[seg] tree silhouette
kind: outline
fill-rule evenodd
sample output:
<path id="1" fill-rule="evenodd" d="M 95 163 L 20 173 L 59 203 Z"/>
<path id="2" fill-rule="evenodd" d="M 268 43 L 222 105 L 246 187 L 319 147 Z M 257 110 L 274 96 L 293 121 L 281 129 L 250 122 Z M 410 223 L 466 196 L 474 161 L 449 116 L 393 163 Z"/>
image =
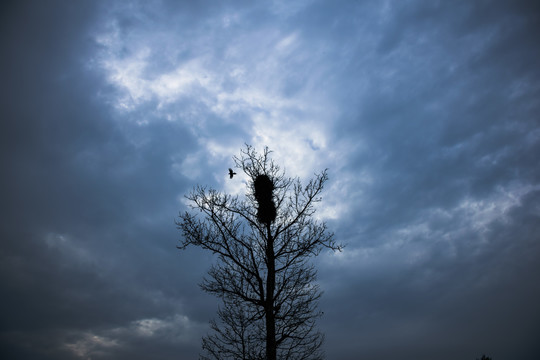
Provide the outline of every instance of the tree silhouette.
<path id="1" fill-rule="evenodd" d="M 180 249 L 193 245 L 217 254 L 218 262 L 211 268 L 201 284 L 203 290 L 220 298 L 224 302 L 218 313 L 220 323 L 210 322 L 214 333 L 203 339 L 204 359 L 323 359 L 321 347 L 324 336 L 316 329 L 315 323 L 320 314 L 317 310 L 317 302 L 321 295 L 319 287 L 315 284 L 316 272 L 309 260 L 323 249 L 341 250 L 334 240 L 325 223 L 314 219 L 315 204 L 321 201 L 320 195 L 328 178 L 326 169 L 312 179 L 303 187 L 298 178 L 288 178 L 271 159 L 269 149 L 265 148 L 261 155 L 248 144 L 238 157 L 233 157 L 236 167 L 248 175 L 247 192 L 243 199 L 200 186 L 195 187 L 186 197 L 191 203 L 192 209 L 199 210 L 199 214 L 187 212 L 180 215 L 177 225 L 183 236 Z"/>

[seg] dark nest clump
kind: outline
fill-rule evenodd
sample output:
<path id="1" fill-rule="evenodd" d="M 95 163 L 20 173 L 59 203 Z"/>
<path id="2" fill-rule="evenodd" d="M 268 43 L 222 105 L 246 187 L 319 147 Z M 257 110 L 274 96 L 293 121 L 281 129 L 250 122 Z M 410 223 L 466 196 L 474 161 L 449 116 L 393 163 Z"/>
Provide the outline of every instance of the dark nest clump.
<path id="1" fill-rule="evenodd" d="M 267 225 L 274 221 L 276 217 L 276 209 L 275 204 L 273 200 L 273 195 L 274 185 L 270 178 L 266 175 L 258 175 L 254 182 L 255 194 L 254 194 L 259 206 L 257 216 L 259 222 Z"/>

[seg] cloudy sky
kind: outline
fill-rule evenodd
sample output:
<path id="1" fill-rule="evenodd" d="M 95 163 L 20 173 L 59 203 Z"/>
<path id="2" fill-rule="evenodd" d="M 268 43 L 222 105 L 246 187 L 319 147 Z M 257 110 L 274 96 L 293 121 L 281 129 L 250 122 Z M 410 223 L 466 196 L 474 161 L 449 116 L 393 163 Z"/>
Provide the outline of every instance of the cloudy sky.
<path id="1" fill-rule="evenodd" d="M 178 250 L 180 235 L 174 223 L 179 211 L 187 210 L 184 196 L 196 183 L 243 195 L 245 177 L 227 178 L 227 169 L 246 142 L 261 150 L 266 144 L 289 175 L 305 179 L 327 167 L 330 177 L 318 215 L 347 247 L 342 253 L 324 253 L 315 260 L 324 294 L 319 307 L 325 314 L 319 324 L 326 337 L 324 348 L 328 359 L 471 359 L 487 354 L 496 360 L 511 359 L 532 360 L 540 358 L 540 142 L 540 8 L 535 1 L 138 1 L 4 1 L 0 11 L 1 71 L 0 143 L 1 151 L 0 340 L 3 359 L 195 359 L 219 303 L 197 287 L 214 258 L 198 249 Z"/>

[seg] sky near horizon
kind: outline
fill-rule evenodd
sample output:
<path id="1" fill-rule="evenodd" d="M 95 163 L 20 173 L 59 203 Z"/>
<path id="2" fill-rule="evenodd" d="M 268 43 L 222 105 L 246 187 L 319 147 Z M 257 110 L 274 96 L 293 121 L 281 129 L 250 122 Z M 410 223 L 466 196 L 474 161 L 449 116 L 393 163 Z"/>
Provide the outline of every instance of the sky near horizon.
<path id="1" fill-rule="evenodd" d="M 1 306 L 0 339 L 2 359 L 197 359 L 209 321 L 216 316 L 218 301 L 197 286 L 215 259 L 199 249 L 178 250 L 180 235 L 173 221 L 187 208 L 184 195 L 198 184 L 241 196 L 245 193 L 245 174 L 228 179 L 228 169 L 247 143 L 260 150 L 266 145 L 288 174 L 306 180 L 327 167 L 330 175 L 317 215 L 346 247 L 342 253 L 323 252 L 315 261 L 322 290 L 320 330 L 326 334 L 324 349 L 328 359 L 475 359 L 486 353 L 495 360 L 540 358 L 540 86 L 540 7 L 536 1 L 153 1 L 13 1 L 0 4 L 1 70 L 0 140 L 2 217 L 0 255 Z"/>

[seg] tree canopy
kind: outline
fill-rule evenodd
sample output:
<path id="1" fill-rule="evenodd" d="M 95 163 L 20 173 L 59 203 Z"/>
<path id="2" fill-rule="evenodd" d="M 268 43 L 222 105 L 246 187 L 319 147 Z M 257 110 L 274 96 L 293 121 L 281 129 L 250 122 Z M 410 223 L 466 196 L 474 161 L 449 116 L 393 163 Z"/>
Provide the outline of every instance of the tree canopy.
<path id="1" fill-rule="evenodd" d="M 260 154 L 248 144 L 238 157 L 233 157 L 236 167 L 248 176 L 246 197 L 233 196 L 202 186 L 196 186 L 186 197 L 190 201 L 192 210 L 181 214 L 177 224 L 183 235 L 179 248 L 184 249 L 191 245 L 210 251 L 217 255 L 218 261 L 211 268 L 201 284 L 201 289 L 222 299 L 223 306 L 218 313 L 220 323 L 213 321 L 211 325 L 214 332 L 203 339 L 204 359 L 321 359 L 323 355 L 321 347 L 323 336 L 316 328 L 316 319 L 321 315 L 317 310 L 317 302 L 322 293 L 315 281 L 317 272 L 309 260 L 323 249 L 341 250 L 325 223 L 317 220 L 313 216 L 325 183 L 329 179 L 327 170 L 322 171 L 303 186 L 298 178 L 289 178 L 270 157 L 271 151 L 267 148 Z"/>

